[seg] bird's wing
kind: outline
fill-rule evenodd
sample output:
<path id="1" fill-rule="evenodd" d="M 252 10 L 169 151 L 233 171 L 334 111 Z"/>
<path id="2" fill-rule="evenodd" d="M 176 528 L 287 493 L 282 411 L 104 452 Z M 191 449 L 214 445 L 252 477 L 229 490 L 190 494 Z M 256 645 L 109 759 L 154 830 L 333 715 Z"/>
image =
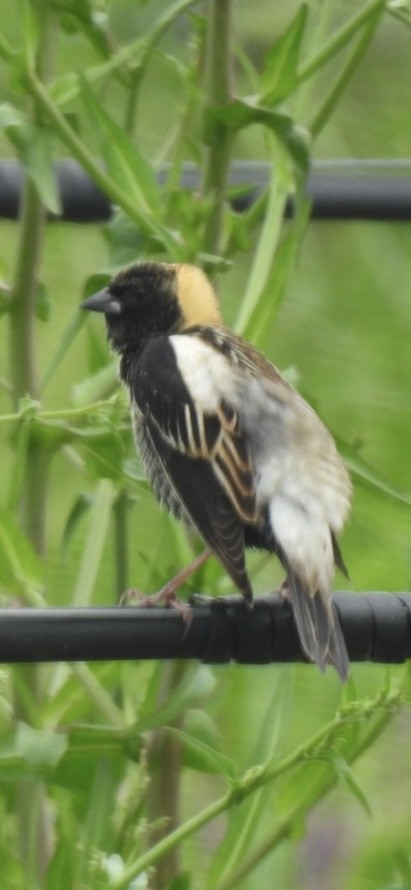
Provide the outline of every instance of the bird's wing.
<path id="1" fill-rule="evenodd" d="M 178 365 L 175 351 L 169 337 L 159 337 L 149 343 L 137 364 L 132 383 L 132 396 L 143 415 L 152 446 L 187 514 L 205 541 L 245 596 L 251 599 L 251 587 L 245 570 L 243 522 L 252 523 L 256 518 L 256 499 L 254 483 L 254 471 L 246 439 L 241 430 L 237 413 L 224 398 L 218 398 L 212 410 L 207 410 L 196 401 Z"/>

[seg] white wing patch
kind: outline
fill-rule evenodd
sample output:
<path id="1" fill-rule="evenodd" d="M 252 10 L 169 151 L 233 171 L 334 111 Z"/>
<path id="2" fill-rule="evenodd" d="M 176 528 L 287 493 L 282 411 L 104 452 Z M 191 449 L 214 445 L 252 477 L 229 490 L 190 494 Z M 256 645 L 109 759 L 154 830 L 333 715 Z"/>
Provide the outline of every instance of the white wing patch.
<path id="1" fill-rule="evenodd" d="M 236 380 L 229 363 L 224 355 L 199 338 L 176 334 L 171 336 L 170 340 L 175 351 L 178 367 L 193 401 L 202 412 L 213 413 L 217 410 L 222 399 L 229 403 L 236 403 Z"/>

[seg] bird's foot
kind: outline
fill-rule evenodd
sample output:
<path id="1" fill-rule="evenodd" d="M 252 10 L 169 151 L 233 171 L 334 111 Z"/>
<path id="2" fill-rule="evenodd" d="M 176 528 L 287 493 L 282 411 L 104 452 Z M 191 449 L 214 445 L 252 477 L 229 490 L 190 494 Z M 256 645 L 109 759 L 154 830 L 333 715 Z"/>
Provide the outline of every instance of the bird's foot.
<path id="1" fill-rule="evenodd" d="M 168 585 L 166 585 L 155 593 L 150 595 L 145 595 L 138 589 L 132 588 L 124 592 L 120 600 L 120 606 L 133 606 L 141 608 L 153 608 L 164 605 L 168 608 L 175 609 L 181 616 L 188 629 L 192 620 L 192 609 L 189 604 L 179 600 L 174 590 L 168 589 Z"/>
<path id="2" fill-rule="evenodd" d="M 182 617 L 188 629 L 192 619 L 192 609 L 190 605 L 178 599 L 176 593 L 180 588 L 191 576 L 211 555 L 209 550 L 205 550 L 200 554 L 187 566 L 165 584 L 160 590 L 153 594 L 147 596 L 137 589 L 133 588 L 124 592 L 120 600 L 120 606 L 135 605 L 141 607 L 153 607 L 161 605 L 175 609 Z"/>

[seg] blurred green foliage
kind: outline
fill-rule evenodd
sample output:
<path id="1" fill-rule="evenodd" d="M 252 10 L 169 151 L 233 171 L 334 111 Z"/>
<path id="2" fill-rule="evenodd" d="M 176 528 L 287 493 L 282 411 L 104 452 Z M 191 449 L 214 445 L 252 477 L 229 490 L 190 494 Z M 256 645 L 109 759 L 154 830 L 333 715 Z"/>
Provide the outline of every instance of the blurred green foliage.
<path id="1" fill-rule="evenodd" d="M 0 581 L 3 606 L 113 604 L 129 583 L 151 592 L 190 558 L 194 545 L 156 505 L 142 477 L 131 439 L 125 395 L 117 390 L 115 368 L 97 318 L 84 321 L 77 308 L 82 296 L 122 263 L 147 256 L 203 262 L 216 276 L 227 322 L 242 328 L 282 368 L 287 369 L 336 435 L 352 469 L 356 486 L 352 520 L 342 543 L 354 590 L 411 589 L 409 494 L 411 490 L 409 381 L 410 375 L 409 226 L 363 223 L 310 223 L 302 188 L 308 158 L 406 157 L 410 142 L 409 20 L 405 4 L 380 2 L 292 3 L 274 10 L 269 2 L 233 3 L 228 55 L 219 53 L 225 29 L 214 30 L 216 5 L 225 18 L 230 3 L 210 3 L 204 9 L 187 2 L 21 0 L 19 6 L 4 0 L 0 14 L 1 151 L 5 157 L 16 151 L 28 172 L 20 224 L 1 222 L 0 264 L 5 296 L 1 328 L 0 377 L 1 444 Z M 0 676 L 0 848 L 3 888 L 214 888 L 402 888 L 411 887 L 409 716 L 410 685 L 407 670 L 358 665 L 343 698 L 336 675 L 319 676 L 311 666 L 249 668 L 135 663 L 1 669 Z M 44 222 L 43 205 L 55 211 L 59 204 L 50 162 L 69 153 L 80 161 L 118 207 L 111 223 L 105 228 Z M 225 208 L 228 158 L 264 159 L 274 166 L 268 193 L 257 207 L 241 218 Z M 282 576 L 273 560 L 249 555 L 256 591 L 274 588 Z M 227 593 L 231 585 L 212 561 L 193 580 L 196 589 Z M 178 185 L 183 161 L 200 163 L 204 185 L 199 195 L 184 194 Z M 172 167 L 167 188 L 157 190 L 152 171 L 166 160 Z M 283 225 L 283 201 L 290 190 L 296 195 L 296 219 Z M 235 103 L 223 79 L 235 86 Z"/>

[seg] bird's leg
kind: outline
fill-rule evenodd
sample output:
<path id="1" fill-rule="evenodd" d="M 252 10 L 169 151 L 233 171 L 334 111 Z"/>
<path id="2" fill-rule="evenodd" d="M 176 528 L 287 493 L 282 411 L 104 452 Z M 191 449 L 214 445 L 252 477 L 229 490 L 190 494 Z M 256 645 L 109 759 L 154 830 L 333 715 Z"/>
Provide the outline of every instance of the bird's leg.
<path id="1" fill-rule="evenodd" d="M 287 576 L 281 584 L 278 592 L 283 600 L 287 602 L 291 602 L 292 596 Z"/>
<path id="2" fill-rule="evenodd" d="M 141 607 L 149 607 L 164 604 L 168 607 L 175 608 L 182 616 L 185 622 L 190 623 L 192 616 L 192 611 L 190 606 L 177 598 L 176 593 L 185 582 L 191 577 L 194 572 L 204 564 L 211 554 L 210 550 L 206 550 L 201 553 L 187 566 L 165 584 L 160 590 L 153 594 L 146 596 L 136 589 L 127 590 L 122 596 L 120 601 L 120 605 L 128 605 L 132 603 Z"/>

